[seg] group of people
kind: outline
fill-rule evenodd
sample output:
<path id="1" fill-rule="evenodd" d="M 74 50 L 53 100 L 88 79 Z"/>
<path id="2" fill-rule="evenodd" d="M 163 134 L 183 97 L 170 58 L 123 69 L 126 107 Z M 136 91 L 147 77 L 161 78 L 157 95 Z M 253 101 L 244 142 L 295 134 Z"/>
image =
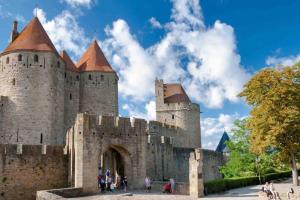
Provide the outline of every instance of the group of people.
<path id="1" fill-rule="evenodd" d="M 113 176 L 108 168 L 105 173 L 105 175 L 103 175 L 99 172 L 98 181 L 98 185 L 102 193 L 103 192 L 107 191 L 112 192 L 114 192 L 116 188 L 117 189 L 122 188 L 125 192 L 127 191 L 127 187 L 128 183 L 127 176 L 119 176 L 116 172 L 116 176 Z M 101 169 L 98 170 L 100 171 Z"/>
<path id="2" fill-rule="evenodd" d="M 116 172 L 116 174 L 114 177 L 113 175 L 109 169 L 107 169 L 104 175 L 101 174 L 102 170 L 103 169 L 99 168 L 98 183 L 98 188 L 99 186 L 101 192 L 110 191 L 108 192 L 113 192 L 117 189 L 123 189 L 125 193 L 126 191 L 127 193 L 127 187 L 128 183 L 127 176 L 119 176 Z M 164 185 L 163 190 L 164 193 L 174 193 L 175 189 L 175 180 L 172 178 L 170 178 L 168 182 Z M 152 188 L 151 186 L 152 184 L 150 177 L 146 176 L 145 179 L 145 187 L 147 192 L 150 192 Z"/>
<path id="3" fill-rule="evenodd" d="M 274 185 L 271 181 L 270 185 L 268 182 L 266 182 L 262 189 L 263 192 L 265 192 L 268 198 L 271 199 L 278 200 L 276 199 L 280 200 L 280 198 L 279 194 L 275 189 Z"/>
<path id="4" fill-rule="evenodd" d="M 273 183 L 271 181 L 270 185 L 267 181 L 263 187 L 262 186 L 262 191 L 265 192 L 268 198 L 274 200 L 272 199 L 277 200 L 277 199 L 279 200 L 281 199 L 278 192 L 276 191 Z M 289 200 L 290 199 L 292 194 L 294 194 L 294 190 L 293 188 L 289 188 L 291 189 L 287 192 L 287 196 Z"/>
<path id="5" fill-rule="evenodd" d="M 168 182 L 163 186 L 163 193 L 174 193 L 175 191 L 175 180 L 172 178 L 170 178 Z M 145 187 L 147 192 L 150 192 L 151 190 L 151 182 L 152 184 L 150 177 L 146 176 L 145 181 Z"/>

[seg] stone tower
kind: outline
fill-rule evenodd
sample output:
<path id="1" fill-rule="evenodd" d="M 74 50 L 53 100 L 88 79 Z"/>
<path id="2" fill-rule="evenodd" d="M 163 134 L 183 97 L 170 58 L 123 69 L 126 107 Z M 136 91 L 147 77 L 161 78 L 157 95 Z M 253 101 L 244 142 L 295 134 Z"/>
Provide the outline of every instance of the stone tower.
<path id="1" fill-rule="evenodd" d="M 17 30 L 17 24 L 15 21 L 11 36 L 11 41 L 6 49 L 0 55 L 0 96 L 6 96 L 7 100 L 3 106 L 2 126 L 1 137 L 1 143 L 43 144 L 63 144 L 63 140 L 64 134 L 63 130 L 64 122 L 64 79 L 65 65 L 41 24 L 37 17 L 35 16 L 20 34 Z"/>
<path id="2" fill-rule="evenodd" d="M 75 65 L 65 50 L 60 53 L 62 58 L 65 62 L 65 68 L 64 81 L 65 93 L 64 102 L 65 106 L 64 113 L 64 120 L 65 126 L 64 128 L 65 132 L 71 127 L 75 124 L 75 122 L 76 116 L 79 111 L 79 94 L 80 78 L 80 74 L 79 70 Z"/>
<path id="3" fill-rule="evenodd" d="M 180 138 L 183 145 L 182 147 L 188 147 L 197 148 L 201 147 L 200 118 L 200 109 L 198 104 L 192 103 L 181 85 L 182 84 L 164 84 L 163 80 L 156 80 L 155 83 L 156 107 L 156 120 L 162 123 L 178 127 L 182 129 L 183 137 Z"/>
<path id="4" fill-rule="evenodd" d="M 77 67 L 80 71 L 80 89 L 79 112 L 91 114 L 101 115 L 118 116 L 118 77 L 116 73 L 112 68 L 105 57 L 96 40 L 94 40 L 77 64 Z"/>

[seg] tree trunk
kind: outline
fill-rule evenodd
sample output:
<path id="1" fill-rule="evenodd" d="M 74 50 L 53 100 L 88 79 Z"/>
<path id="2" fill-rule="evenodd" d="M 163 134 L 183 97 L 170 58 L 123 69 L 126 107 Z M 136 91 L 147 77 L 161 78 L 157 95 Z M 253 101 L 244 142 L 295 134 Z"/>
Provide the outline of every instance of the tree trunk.
<path id="1" fill-rule="evenodd" d="M 291 154 L 292 164 L 291 162 L 292 174 L 293 184 L 296 186 L 300 185 L 299 184 L 298 178 L 298 174 L 296 162 L 294 154 Z"/>

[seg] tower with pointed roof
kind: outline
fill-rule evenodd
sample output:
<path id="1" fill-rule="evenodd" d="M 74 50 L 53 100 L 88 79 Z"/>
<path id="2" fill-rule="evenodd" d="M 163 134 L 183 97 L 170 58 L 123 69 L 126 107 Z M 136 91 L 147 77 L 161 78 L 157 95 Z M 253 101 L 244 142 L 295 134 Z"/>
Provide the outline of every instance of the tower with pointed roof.
<path id="1" fill-rule="evenodd" d="M 181 140 L 176 143 L 180 144 L 180 147 L 197 148 L 201 147 L 201 142 L 200 119 L 200 110 L 199 105 L 191 102 L 189 98 L 181 84 L 166 84 L 161 80 L 156 79 L 155 84 L 156 108 L 156 120 L 164 124 L 174 126 L 180 128 L 181 130 L 182 137 L 176 138 L 174 139 Z"/>
<path id="2" fill-rule="evenodd" d="M 100 115 L 118 116 L 118 77 L 116 73 L 112 68 L 105 57 L 103 53 L 96 40 L 94 40 L 90 45 L 77 64 L 77 67 L 80 71 L 80 91 L 79 112 Z"/>
<path id="3" fill-rule="evenodd" d="M 74 125 L 77 113 L 79 112 L 79 103 L 80 95 L 79 97 L 80 76 L 80 72 L 78 68 L 77 68 L 68 54 L 65 50 L 63 50 L 60 55 L 62 59 L 63 59 L 65 63 L 64 86 L 65 90 L 64 103 L 65 107 L 64 108 L 64 122 L 65 126 L 64 129 L 66 132 L 68 129 Z"/>
<path id="4" fill-rule="evenodd" d="M 0 96 L 6 96 L 7 100 L 2 115 L 2 129 L 0 135 L 2 143 L 41 144 L 62 144 L 64 135 L 63 131 L 64 121 L 64 63 L 37 17 L 34 17 L 19 34 L 17 30 L 17 24 L 15 21 L 13 28 L 10 42 L 6 49 L 0 54 Z"/>

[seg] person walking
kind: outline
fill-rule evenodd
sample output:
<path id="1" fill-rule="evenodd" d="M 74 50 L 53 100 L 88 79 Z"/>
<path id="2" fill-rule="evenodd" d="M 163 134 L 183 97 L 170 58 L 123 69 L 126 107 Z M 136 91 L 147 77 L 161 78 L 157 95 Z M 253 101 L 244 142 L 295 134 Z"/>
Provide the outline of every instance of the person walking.
<path id="1" fill-rule="evenodd" d="M 175 180 L 172 178 L 170 178 L 171 189 L 170 192 L 173 193 L 175 192 Z"/>
<path id="2" fill-rule="evenodd" d="M 122 184 L 123 182 L 123 186 L 124 192 L 127 192 L 127 187 L 128 183 L 127 176 L 124 176 L 123 179 Z"/>
<path id="3" fill-rule="evenodd" d="M 145 179 L 145 185 L 147 193 L 148 192 L 150 192 L 151 188 L 151 180 L 147 175 Z"/>

